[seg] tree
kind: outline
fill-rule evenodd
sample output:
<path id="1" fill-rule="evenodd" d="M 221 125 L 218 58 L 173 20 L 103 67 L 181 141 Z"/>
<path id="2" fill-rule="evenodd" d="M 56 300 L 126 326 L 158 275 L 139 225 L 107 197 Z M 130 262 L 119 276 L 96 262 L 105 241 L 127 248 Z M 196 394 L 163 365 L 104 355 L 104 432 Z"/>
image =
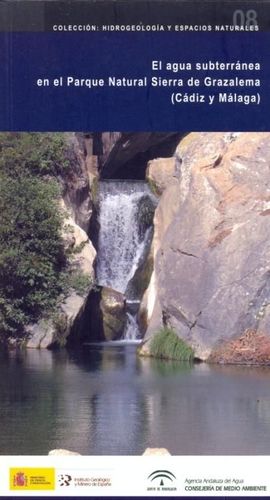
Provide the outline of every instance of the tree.
<path id="1" fill-rule="evenodd" d="M 49 137 L 55 134 L 0 134 L 0 337 L 3 341 L 9 337 L 21 337 L 24 333 L 24 328 L 27 323 L 37 320 L 44 311 L 53 307 L 63 287 L 62 273 L 66 265 L 66 258 L 61 236 L 62 218 L 59 202 L 60 191 L 56 179 L 51 177 L 59 172 L 62 154 L 63 164 L 66 160 L 64 142 L 61 138 L 54 137 L 53 148 L 49 144 Z"/>

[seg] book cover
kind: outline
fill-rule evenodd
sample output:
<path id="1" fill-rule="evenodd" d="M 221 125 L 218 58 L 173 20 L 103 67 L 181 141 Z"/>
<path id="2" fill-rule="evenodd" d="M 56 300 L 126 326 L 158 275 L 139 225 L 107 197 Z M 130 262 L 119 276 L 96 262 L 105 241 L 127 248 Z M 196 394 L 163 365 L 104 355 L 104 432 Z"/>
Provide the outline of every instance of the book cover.
<path id="1" fill-rule="evenodd" d="M 270 451 L 269 382 L 270 378 L 269 239 L 270 122 L 269 1 L 193 0 L 75 0 L 0 1 L 0 359 L 0 470 L 2 474 L 0 496 L 199 496 L 269 496 L 268 462 Z"/>

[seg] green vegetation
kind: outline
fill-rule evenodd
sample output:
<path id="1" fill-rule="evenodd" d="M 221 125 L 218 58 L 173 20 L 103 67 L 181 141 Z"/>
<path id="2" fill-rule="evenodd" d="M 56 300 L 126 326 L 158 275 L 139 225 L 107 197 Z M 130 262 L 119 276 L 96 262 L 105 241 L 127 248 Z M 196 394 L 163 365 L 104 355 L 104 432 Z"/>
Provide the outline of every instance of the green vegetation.
<path id="1" fill-rule="evenodd" d="M 84 241 L 83 241 L 75 247 L 73 247 L 72 251 L 72 255 L 80 254 L 83 250 L 85 247 L 87 243 L 87 240 L 86 240 Z"/>
<path id="2" fill-rule="evenodd" d="M 0 341 L 4 342 L 11 337 L 23 337 L 25 324 L 38 320 L 44 312 L 52 310 L 56 306 L 59 295 L 67 293 L 68 287 L 78 286 L 81 291 L 84 279 L 78 276 L 69 283 L 67 277 L 74 275 L 69 273 L 68 256 L 64 248 L 62 237 L 63 214 L 59 205 L 60 187 L 58 176 L 63 172 L 67 172 L 70 167 L 66 143 L 63 134 L 17 133 L 0 133 Z"/>
<path id="3" fill-rule="evenodd" d="M 21 336 L 25 324 L 38 319 L 43 310 L 53 307 L 58 295 L 62 291 L 60 275 L 66 263 L 61 236 L 61 217 L 57 203 L 58 190 L 56 184 L 52 182 L 45 182 L 37 178 L 22 176 L 13 177 L 0 173 L 0 328 L 1 336 Z"/>
<path id="4" fill-rule="evenodd" d="M 157 185 L 156 184 L 153 179 L 149 178 L 148 177 L 147 181 L 150 188 L 150 189 L 155 196 L 160 197 L 162 193 L 161 192 Z"/>
<path id="5" fill-rule="evenodd" d="M 157 358 L 174 360 L 183 361 L 192 361 L 194 357 L 193 349 L 187 345 L 183 340 L 179 338 L 173 330 L 167 327 L 164 327 L 154 336 L 150 343 L 150 355 Z"/>
<path id="6" fill-rule="evenodd" d="M 71 169 L 72 151 L 68 145 L 63 134 L 59 133 L 0 133 L 0 171 L 12 176 L 17 175 L 29 174 L 42 176 L 51 175 L 56 176 L 67 172 Z"/>
<path id="7" fill-rule="evenodd" d="M 54 334 L 54 340 L 57 344 L 58 346 L 63 347 L 65 346 L 66 342 L 66 335 L 68 324 L 67 318 L 65 314 L 60 312 L 56 312 L 53 316 Z"/>
<path id="8" fill-rule="evenodd" d="M 65 275 L 65 288 L 68 289 L 74 289 L 78 294 L 83 296 L 89 289 L 94 287 L 94 284 L 90 276 L 83 273 L 82 271 L 78 269 L 74 269 Z"/>

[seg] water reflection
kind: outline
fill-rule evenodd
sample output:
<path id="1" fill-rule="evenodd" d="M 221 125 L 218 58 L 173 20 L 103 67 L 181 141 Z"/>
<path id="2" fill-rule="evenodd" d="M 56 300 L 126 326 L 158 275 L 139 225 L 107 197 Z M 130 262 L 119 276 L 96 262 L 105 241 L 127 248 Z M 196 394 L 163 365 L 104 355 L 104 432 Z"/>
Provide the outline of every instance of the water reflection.
<path id="1" fill-rule="evenodd" d="M 47 454 L 50 448 L 67 448 L 85 454 L 141 454 L 147 446 L 166 447 L 174 454 L 270 454 L 270 393 L 269 388 L 270 368 L 223 366 L 169 362 L 135 357 L 136 346 L 129 345 L 107 346 L 95 345 L 76 351 L 35 351 L 0 353 L 0 454 Z"/>

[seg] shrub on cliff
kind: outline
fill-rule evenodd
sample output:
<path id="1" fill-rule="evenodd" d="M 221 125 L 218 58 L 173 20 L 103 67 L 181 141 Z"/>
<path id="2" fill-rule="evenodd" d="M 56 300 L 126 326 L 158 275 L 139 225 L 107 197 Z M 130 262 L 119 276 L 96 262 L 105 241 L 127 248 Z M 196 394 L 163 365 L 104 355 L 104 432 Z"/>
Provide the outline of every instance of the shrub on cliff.
<path id="1" fill-rule="evenodd" d="M 59 294 L 63 292 L 66 281 L 63 277 L 67 260 L 61 236 L 62 224 L 62 216 L 58 201 L 60 190 L 55 178 L 64 169 L 69 167 L 65 142 L 61 134 L 9 134 L 0 133 L 0 340 L 5 340 L 9 337 L 19 337 L 23 335 L 25 324 L 37 320 L 44 311 L 49 310 L 55 305 Z"/>
<path id="2" fill-rule="evenodd" d="M 150 355 L 157 358 L 184 361 L 190 361 L 194 359 L 194 354 L 192 348 L 187 345 L 183 340 L 179 338 L 173 330 L 167 327 L 164 327 L 153 337 L 150 343 Z"/>
<path id="3" fill-rule="evenodd" d="M 16 336 L 22 334 L 23 326 L 30 321 L 37 319 L 42 311 L 52 306 L 61 290 L 61 271 L 65 264 L 65 257 L 61 237 L 61 217 L 57 204 L 57 186 L 52 182 L 45 182 L 37 178 L 25 177 L 18 177 L 12 178 L 0 173 L 0 330 L 1 334 Z"/>
<path id="4" fill-rule="evenodd" d="M 72 156 L 72 150 L 68 145 L 62 133 L 34 133 L 28 132 L 26 133 L 0 133 L 0 171 L 4 172 L 9 175 L 22 175 L 22 173 L 42 176 L 49 175 L 57 176 L 68 172 L 71 168 Z"/>

